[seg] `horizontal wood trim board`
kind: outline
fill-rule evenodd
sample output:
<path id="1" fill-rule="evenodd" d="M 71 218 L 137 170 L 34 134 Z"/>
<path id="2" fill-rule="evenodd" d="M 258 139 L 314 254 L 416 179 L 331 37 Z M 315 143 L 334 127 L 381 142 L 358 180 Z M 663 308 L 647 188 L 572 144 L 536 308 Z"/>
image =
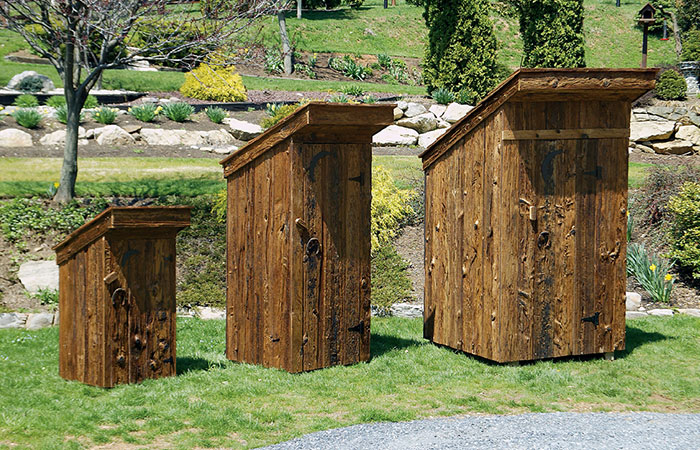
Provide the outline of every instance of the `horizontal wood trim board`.
<path id="1" fill-rule="evenodd" d="M 502 132 L 502 139 L 507 141 L 520 140 L 545 140 L 568 139 L 594 139 L 598 138 L 602 139 L 609 138 L 629 138 L 629 129 L 623 129 L 595 128 L 597 129 L 576 129 L 554 130 L 507 130 Z"/>

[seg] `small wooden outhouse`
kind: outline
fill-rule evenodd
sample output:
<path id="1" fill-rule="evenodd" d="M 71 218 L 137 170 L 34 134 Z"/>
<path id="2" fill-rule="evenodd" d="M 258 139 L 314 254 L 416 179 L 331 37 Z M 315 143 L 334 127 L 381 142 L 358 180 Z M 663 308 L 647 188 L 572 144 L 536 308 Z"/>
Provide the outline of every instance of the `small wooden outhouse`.
<path id="1" fill-rule="evenodd" d="M 620 69 L 519 69 L 421 154 L 425 175 L 425 290 L 424 335 L 430 341 L 498 362 L 510 362 L 576 355 L 608 353 L 625 348 L 625 273 L 629 127 L 631 102 L 654 87 L 656 70 Z"/>
<path id="2" fill-rule="evenodd" d="M 59 268 L 59 373 L 61 377 L 95 386 L 112 387 L 117 384 L 140 382 L 144 379 L 176 375 L 175 306 L 175 240 L 177 232 L 190 224 L 190 207 L 111 207 L 75 231 L 54 248 Z"/>
<path id="3" fill-rule="evenodd" d="M 370 355 L 370 237 L 371 145 L 372 135 L 393 122 L 393 106 L 309 103 L 222 161 L 228 188 L 227 219 L 227 357 L 231 360 L 284 369 L 290 372 L 300 372 L 336 365 L 345 365 L 368 360 Z"/>

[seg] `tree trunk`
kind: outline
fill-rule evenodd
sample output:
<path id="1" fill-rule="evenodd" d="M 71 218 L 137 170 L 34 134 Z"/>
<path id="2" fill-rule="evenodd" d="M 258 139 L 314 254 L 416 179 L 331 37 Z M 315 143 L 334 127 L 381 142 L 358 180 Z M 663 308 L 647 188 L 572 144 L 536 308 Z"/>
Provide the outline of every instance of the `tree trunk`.
<path id="1" fill-rule="evenodd" d="M 672 11 L 671 16 L 673 25 L 673 29 L 675 45 L 675 50 L 678 58 L 680 59 L 682 51 L 682 43 L 676 16 Z"/>
<path id="2" fill-rule="evenodd" d="M 297 0 L 297 19 L 301 19 L 302 17 L 302 0 Z"/>
<path id="3" fill-rule="evenodd" d="M 282 44 L 284 63 L 284 74 L 291 74 L 293 70 L 293 63 L 292 58 L 293 56 L 286 27 L 286 20 L 285 15 L 283 11 L 279 11 L 277 14 Z"/>
<path id="4" fill-rule="evenodd" d="M 63 161 L 58 188 L 54 198 L 56 202 L 64 204 L 72 200 L 75 196 L 75 186 L 78 170 L 77 160 L 78 146 L 78 133 L 80 121 L 80 115 L 82 108 L 82 102 L 78 99 L 76 94 L 71 96 L 72 101 L 68 101 L 67 95 L 67 113 L 66 138 Z"/>

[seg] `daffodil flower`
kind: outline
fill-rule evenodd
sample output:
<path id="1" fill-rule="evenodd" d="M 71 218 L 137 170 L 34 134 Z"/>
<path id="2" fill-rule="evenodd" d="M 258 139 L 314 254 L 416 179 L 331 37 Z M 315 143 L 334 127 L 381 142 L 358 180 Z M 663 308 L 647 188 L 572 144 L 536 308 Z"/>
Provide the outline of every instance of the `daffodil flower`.
<path id="1" fill-rule="evenodd" d="M 672 281 L 673 279 L 673 277 L 669 274 L 668 273 L 665 277 L 665 281 Z"/>
<path id="2" fill-rule="evenodd" d="M 60 184 L 59 182 L 54 182 L 53 186 L 55 187 L 53 188 L 57 188 L 61 185 Z"/>
<path id="3" fill-rule="evenodd" d="M 658 267 L 654 264 L 652 264 L 649 268 L 653 273 L 656 269 Z"/>

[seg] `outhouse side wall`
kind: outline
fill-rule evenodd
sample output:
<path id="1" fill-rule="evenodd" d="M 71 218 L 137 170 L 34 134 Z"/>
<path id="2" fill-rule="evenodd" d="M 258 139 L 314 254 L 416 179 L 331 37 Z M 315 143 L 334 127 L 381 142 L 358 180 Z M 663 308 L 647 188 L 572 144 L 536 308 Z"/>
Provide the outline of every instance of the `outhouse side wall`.
<path id="1" fill-rule="evenodd" d="M 290 370 L 292 335 L 290 328 L 290 300 L 289 277 L 291 181 L 290 149 L 291 139 L 285 139 L 259 158 L 230 175 L 227 180 L 227 236 L 227 357 L 231 360 Z"/>

